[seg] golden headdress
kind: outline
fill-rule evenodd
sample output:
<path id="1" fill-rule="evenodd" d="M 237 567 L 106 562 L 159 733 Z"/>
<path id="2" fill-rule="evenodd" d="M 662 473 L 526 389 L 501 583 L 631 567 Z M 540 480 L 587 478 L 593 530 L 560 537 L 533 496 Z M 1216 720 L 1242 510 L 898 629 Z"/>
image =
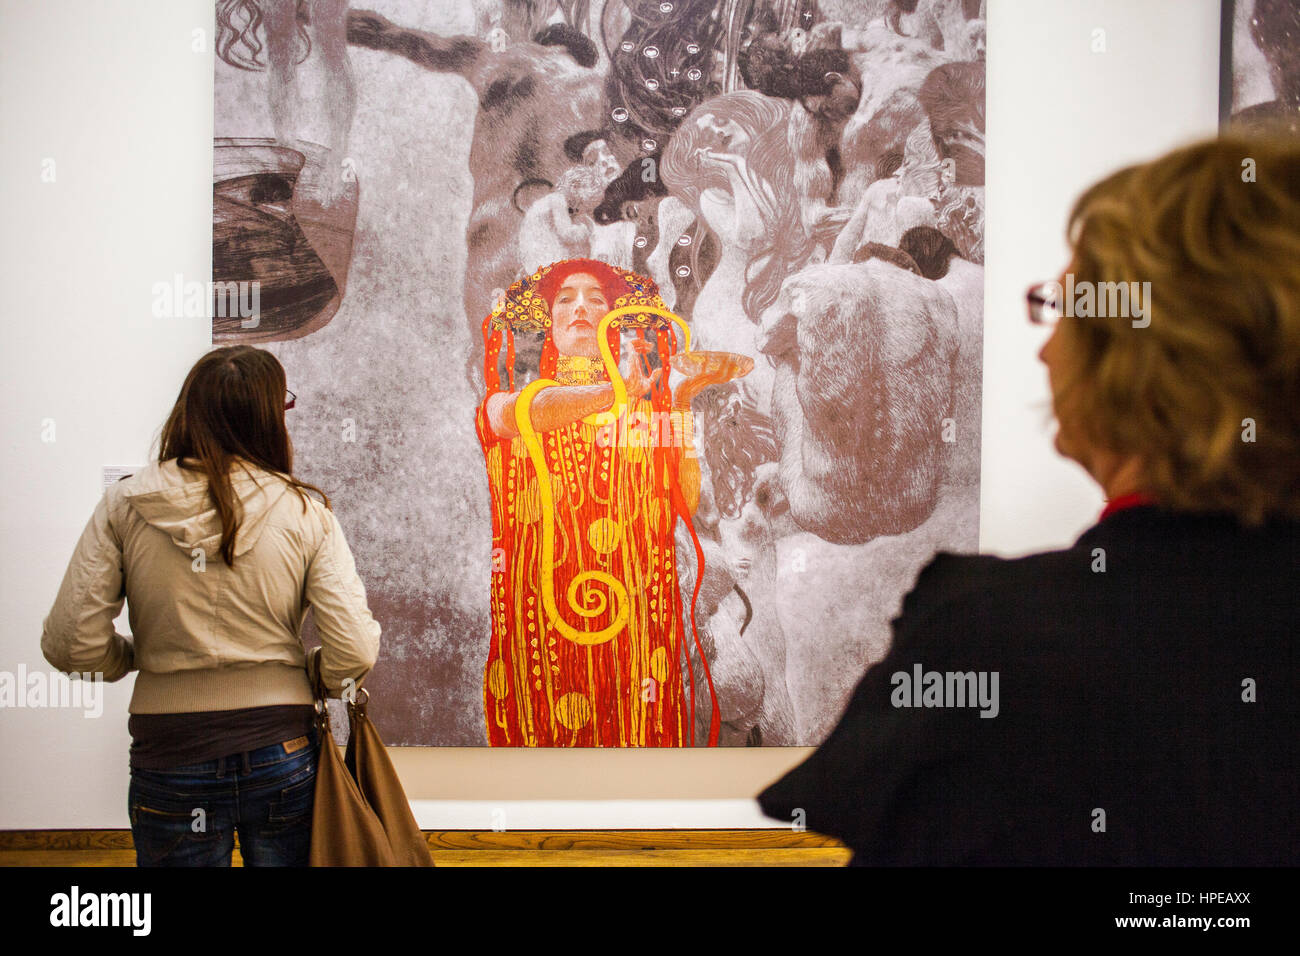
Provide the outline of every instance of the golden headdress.
<path id="1" fill-rule="evenodd" d="M 654 280 L 631 271 L 598 260 L 578 258 L 552 263 L 514 282 L 496 302 L 486 324 L 493 330 L 520 332 L 547 332 L 552 322 L 547 299 L 559 278 L 579 272 L 588 272 L 599 278 L 604 286 L 616 288 L 620 294 L 610 297 L 611 309 L 641 305 L 660 310 L 666 309 Z M 649 312 L 621 316 L 619 326 L 669 330 L 673 324 L 663 316 Z"/>

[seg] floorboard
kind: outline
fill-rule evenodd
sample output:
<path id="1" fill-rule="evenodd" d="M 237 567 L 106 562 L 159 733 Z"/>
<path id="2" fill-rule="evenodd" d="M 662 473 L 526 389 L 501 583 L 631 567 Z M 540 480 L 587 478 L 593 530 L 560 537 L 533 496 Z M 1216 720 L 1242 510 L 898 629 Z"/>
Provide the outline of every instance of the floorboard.
<path id="1" fill-rule="evenodd" d="M 612 830 L 590 831 L 424 831 L 436 866 L 457 867 L 567 867 L 631 866 L 640 867 L 702 866 L 743 867 L 755 866 L 824 867 L 844 866 L 851 852 L 833 839 L 818 834 L 783 830 Z M 129 830 L 0 831 L 0 867 L 48 866 L 63 867 L 134 867 L 135 855 Z M 237 844 L 231 865 L 242 866 Z"/>

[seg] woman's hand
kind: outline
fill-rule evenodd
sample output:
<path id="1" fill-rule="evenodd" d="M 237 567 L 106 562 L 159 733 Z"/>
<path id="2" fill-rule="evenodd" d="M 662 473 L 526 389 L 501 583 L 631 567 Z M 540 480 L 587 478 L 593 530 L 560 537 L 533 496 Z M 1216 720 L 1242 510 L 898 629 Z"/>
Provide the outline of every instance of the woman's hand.
<path id="1" fill-rule="evenodd" d="M 628 373 L 624 376 L 624 380 L 629 400 L 643 398 L 651 389 L 657 385 L 663 372 L 662 368 L 656 370 L 648 377 L 644 374 L 640 354 L 632 357 Z"/>
<path id="2" fill-rule="evenodd" d="M 745 166 L 745 158 L 735 153 L 723 153 L 715 152 L 706 146 L 699 151 L 702 160 L 711 161 L 719 165 L 733 168 L 739 170 Z"/>

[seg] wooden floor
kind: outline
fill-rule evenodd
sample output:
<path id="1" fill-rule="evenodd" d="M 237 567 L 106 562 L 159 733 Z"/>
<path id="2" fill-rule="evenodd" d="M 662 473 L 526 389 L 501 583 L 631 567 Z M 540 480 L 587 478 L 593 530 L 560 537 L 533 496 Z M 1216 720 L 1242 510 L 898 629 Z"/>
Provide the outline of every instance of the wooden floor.
<path id="1" fill-rule="evenodd" d="M 590 831 L 425 831 L 436 866 L 479 866 L 792 866 L 844 866 L 851 854 L 840 842 L 817 834 L 782 830 L 612 830 Z M 129 830 L 46 830 L 42 831 L 0 831 L 0 866 L 134 867 L 135 855 Z M 237 843 L 232 864 L 242 866 Z"/>

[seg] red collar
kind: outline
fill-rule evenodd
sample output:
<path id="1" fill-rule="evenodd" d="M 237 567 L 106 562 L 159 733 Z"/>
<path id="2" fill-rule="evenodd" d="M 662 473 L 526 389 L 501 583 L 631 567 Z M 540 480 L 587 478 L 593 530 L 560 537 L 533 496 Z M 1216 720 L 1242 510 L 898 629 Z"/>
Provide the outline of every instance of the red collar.
<path id="1" fill-rule="evenodd" d="M 1147 494 L 1140 492 L 1134 492 L 1108 500 L 1098 520 L 1103 520 L 1111 514 L 1124 509 L 1142 505 L 1151 505 L 1156 504 L 1155 500 Z"/>

